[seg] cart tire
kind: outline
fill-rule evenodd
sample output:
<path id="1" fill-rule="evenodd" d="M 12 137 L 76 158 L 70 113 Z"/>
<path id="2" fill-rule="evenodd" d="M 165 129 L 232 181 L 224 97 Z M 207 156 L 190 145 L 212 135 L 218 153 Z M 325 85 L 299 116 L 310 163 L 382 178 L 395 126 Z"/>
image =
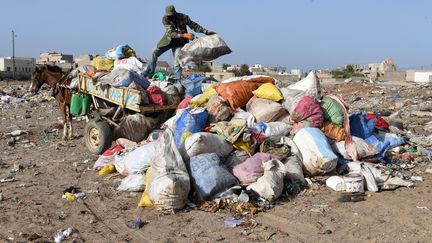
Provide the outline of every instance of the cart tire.
<path id="1" fill-rule="evenodd" d="M 96 154 L 101 154 L 112 145 L 112 134 L 110 126 L 104 121 L 94 119 L 89 121 L 86 125 L 84 129 L 84 137 L 86 146 L 91 153 Z"/>

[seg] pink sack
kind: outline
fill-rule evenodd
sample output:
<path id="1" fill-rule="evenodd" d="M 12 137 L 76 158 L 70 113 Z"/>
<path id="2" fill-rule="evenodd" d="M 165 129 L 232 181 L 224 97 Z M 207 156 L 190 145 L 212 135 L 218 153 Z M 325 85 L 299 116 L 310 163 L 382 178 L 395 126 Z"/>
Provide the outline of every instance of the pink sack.
<path id="1" fill-rule="evenodd" d="M 186 96 L 179 104 L 177 108 L 178 109 L 183 109 L 187 108 L 190 101 L 191 101 L 192 97 Z"/>
<path id="2" fill-rule="evenodd" d="M 291 115 L 291 119 L 296 123 L 293 127 L 292 133 L 297 133 L 301 128 L 306 127 L 310 127 L 321 128 L 324 120 L 324 116 L 320 106 L 318 102 L 314 99 L 308 96 L 304 96 L 299 102 L 293 113 Z"/>
<path id="3" fill-rule="evenodd" d="M 146 91 L 149 99 L 150 104 L 154 104 L 162 106 L 165 104 L 164 97 L 164 95 L 162 91 L 159 87 L 152 85 L 154 86 L 149 86 Z"/>
<path id="4" fill-rule="evenodd" d="M 275 159 L 277 159 L 277 157 L 271 154 L 265 153 L 257 153 L 252 157 L 248 158 L 247 160 L 240 164 L 236 165 L 233 169 L 233 173 L 235 177 L 239 180 L 242 186 L 246 186 L 253 183 L 257 181 L 257 179 L 263 175 L 264 171 L 262 164 L 263 162 Z"/>

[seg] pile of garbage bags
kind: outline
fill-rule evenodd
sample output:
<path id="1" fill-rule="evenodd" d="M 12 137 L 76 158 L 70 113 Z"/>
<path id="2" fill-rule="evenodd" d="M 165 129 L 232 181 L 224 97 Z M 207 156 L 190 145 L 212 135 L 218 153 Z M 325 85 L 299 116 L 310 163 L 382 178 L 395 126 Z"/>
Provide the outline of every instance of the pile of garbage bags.
<path id="1" fill-rule="evenodd" d="M 144 191 L 138 206 L 155 207 L 161 210 L 174 212 L 183 208 L 189 200 L 202 201 L 228 197 L 236 201 L 241 193 L 257 194 L 261 200 L 273 201 L 280 197 L 286 189 L 286 185 L 295 184 L 301 187 L 313 186 L 308 178 L 321 175 L 329 176 L 327 185 L 334 190 L 360 192 L 365 188 L 370 191 L 384 190 L 401 186 L 413 186 L 410 182 L 382 173 L 382 165 L 391 163 L 391 150 L 405 144 L 405 138 L 390 132 L 391 128 L 381 115 L 363 112 L 348 114 L 349 107 L 342 97 L 331 95 L 322 96 L 320 82 L 316 75 L 312 70 L 307 77 L 290 86 L 282 88 L 276 79 L 266 76 L 247 76 L 216 82 L 212 81 L 204 82 L 201 78 L 193 77 L 184 81 L 187 94 L 176 110 L 175 115 L 162 124 L 160 130 L 156 130 L 144 141 L 137 143 L 122 138 L 116 141 L 117 152 L 107 151 L 94 165 L 104 173 L 116 171 L 125 176 L 118 189 L 124 191 Z"/>

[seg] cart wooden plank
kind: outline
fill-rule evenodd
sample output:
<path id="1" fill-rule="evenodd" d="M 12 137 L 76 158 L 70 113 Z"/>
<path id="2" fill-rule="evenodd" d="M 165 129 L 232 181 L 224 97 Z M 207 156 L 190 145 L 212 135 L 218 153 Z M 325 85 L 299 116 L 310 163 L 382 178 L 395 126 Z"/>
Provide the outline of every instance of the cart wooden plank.
<path id="1" fill-rule="evenodd" d="M 141 95 L 140 91 L 133 89 L 125 87 L 117 87 L 109 86 L 105 89 L 101 89 L 100 87 L 93 84 L 93 80 L 90 78 L 79 74 L 79 82 L 78 86 L 79 92 L 93 96 L 106 101 L 120 106 L 124 109 L 128 109 L 133 111 L 140 112 L 166 110 L 176 109 L 178 105 L 173 105 L 161 106 L 155 105 L 141 104 Z"/>

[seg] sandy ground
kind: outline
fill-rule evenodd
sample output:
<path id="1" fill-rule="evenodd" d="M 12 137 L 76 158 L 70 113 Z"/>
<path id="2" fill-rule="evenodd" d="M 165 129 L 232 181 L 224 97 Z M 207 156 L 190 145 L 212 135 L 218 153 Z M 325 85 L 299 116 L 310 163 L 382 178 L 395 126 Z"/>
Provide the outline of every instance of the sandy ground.
<path id="1" fill-rule="evenodd" d="M 7 145 L 8 139 L 0 137 L 0 179 L 12 176 L 17 180 L 10 182 L 0 183 L 0 192 L 3 196 L 0 206 L 0 242 L 52 242 L 54 232 L 71 227 L 75 230 L 66 242 L 225 242 L 260 242 L 264 241 L 281 242 L 430 242 L 432 235 L 431 219 L 432 215 L 432 176 L 422 173 L 427 163 L 422 163 L 416 167 L 417 172 L 425 177 L 425 181 L 417 184 L 415 189 L 401 188 L 396 190 L 377 193 L 369 193 L 366 201 L 354 203 L 342 203 L 337 201 L 339 194 L 323 186 L 317 191 L 306 191 L 294 197 L 285 196 L 278 200 L 275 207 L 265 212 L 259 213 L 256 218 L 257 226 L 245 234 L 245 228 L 241 227 L 230 229 L 224 227 L 224 220 L 232 217 L 228 211 L 222 210 L 215 213 L 209 213 L 197 210 L 185 210 L 174 215 L 162 215 L 152 209 L 138 210 L 136 206 L 142 194 L 119 192 L 115 190 L 121 178 L 102 179 L 92 167 L 96 157 L 89 154 L 84 145 L 83 138 L 79 137 L 67 143 L 61 143 L 60 134 L 49 134 L 48 142 L 43 140 L 43 131 L 59 118 L 58 108 L 55 101 L 32 104 L 27 102 L 15 104 L 0 105 L 0 132 L 10 132 L 18 129 L 29 130 L 32 134 L 22 136 L 18 141 L 29 140 L 30 143 L 19 143 L 12 147 Z M 361 98 L 352 110 L 377 110 L 396 105 L 388 98 L 396 91 L 371 92 L 383 90 L 375 85 L 366 86 L 353 84 L 328 87 L 324 89 L 336 93 L 343 93 L 346 100 Z M 88 192 L 85 198 L 70 202 L 62 198 L 63 190 L 71 186 L 76 186 Z M 136 230 L 126 226 L 130 221 L 138 217 L 148 222 L 143 228 Z M 74 121 L 76 136 L 81 134 L 86 121 Z M 310 210 L 317 204 L 328 205 L 320 214 Z M 13 168 L 19 168 L 15 174 L 9 171 Z M 394 88 L 404 93 L 405 87 Z M 418 88 L 416 92 L 425 93 L 424 89 Z M 25 114 L 30 114 L 31 118 L 25 118 Z M 376 97 L 376 101 L 369 100 Z"/>

